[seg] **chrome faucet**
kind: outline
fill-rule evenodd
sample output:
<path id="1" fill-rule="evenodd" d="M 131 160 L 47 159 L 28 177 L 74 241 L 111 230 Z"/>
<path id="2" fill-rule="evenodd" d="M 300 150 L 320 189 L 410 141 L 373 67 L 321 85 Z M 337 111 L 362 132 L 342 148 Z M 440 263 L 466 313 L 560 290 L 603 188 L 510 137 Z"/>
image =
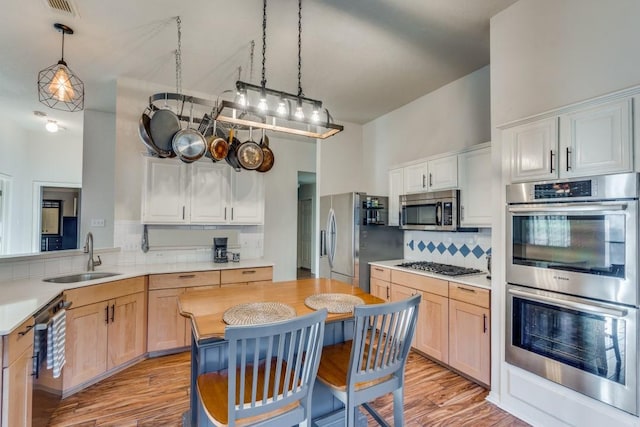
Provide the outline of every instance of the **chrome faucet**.
<path id="1" fill-rule="evenodd" d="M 91 232 L 88 232 L 86 238 L 84 249 L 84 253 L 88 253 L 89 255 L 87 266 L 87 271 L 94 271 L 96 266 L 101 266 L 101 261 L 100 256 L 97 256 L 98 260 L 97 261 L 93 259 L 93 236 Z"/>

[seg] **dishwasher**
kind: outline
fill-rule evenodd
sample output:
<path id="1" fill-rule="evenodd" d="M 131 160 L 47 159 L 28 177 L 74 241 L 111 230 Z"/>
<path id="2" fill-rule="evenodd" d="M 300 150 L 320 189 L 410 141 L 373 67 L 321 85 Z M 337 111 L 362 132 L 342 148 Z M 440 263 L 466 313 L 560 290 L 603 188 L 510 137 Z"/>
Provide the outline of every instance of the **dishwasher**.
<path id="1" fill-rule="evenodd" d="M 52 414 L 56 409 L 61 399 L 62 393 L 62 375 L 54 378 L 52 369 L 47 369 L 47 359 L 46 354 L 47 350 L 48 328 L 52 320 L 53 316 L 61 310 L 69 307 L 71 303 L 66 301 L 63 294 L 59 294 L 42 309 L 37 312 L 34 316 L 33 377 L 32 410 L 32 427 L 46 427 Z"/>

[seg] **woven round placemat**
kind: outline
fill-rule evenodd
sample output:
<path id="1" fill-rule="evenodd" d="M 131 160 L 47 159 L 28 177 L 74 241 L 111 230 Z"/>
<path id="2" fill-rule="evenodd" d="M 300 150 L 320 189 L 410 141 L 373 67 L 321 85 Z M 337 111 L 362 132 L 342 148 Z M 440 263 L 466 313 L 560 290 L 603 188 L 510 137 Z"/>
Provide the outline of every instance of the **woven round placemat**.
<path id="1" fill-rule="evenodd" d="M 226 324 L 233 325 L 254 325 L 274 322 L 289 319 L 296 316 L 296 312 L 294 308 L 286 304 L 275 302 L 257 302 L 253 303 L 247 303 L 236 305 L 226 310 L 223 314 L 223 320 Z"/>
<path id="2" fill-rule="evenodd" d="M 352 312 L 355 305 L 363 304 L 365 302 L 360 298 L 349 294 L 333 293 L 323 293 L 319 294 L 315 294 L 310 296 L 305 299 L 305 305 L 315 310 L 326 308 L 329 313 L 348 313 Z"/>

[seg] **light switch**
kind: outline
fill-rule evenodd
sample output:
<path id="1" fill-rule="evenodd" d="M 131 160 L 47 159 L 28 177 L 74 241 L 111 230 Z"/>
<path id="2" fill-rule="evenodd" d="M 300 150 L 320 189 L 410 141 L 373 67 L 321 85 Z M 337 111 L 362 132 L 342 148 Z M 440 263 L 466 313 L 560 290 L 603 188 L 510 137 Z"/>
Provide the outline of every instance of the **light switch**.
<path id="1" fill-rule="evenodd" d="M 91 219 L 91 227 L 105 227 L 105 219 Z"/>

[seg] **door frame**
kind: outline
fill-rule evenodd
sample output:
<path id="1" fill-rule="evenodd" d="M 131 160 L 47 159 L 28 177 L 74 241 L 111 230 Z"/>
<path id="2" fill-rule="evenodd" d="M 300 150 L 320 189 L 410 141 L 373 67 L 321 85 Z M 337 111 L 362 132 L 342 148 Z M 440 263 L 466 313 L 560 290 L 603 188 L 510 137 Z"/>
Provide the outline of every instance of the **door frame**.
<path id="1" fill-rule="evenodd" d="M 40 252 L 41 246 L 41 208 L 43 192 L 43 187 L 75 188 L 79 190 L 80 199 L 82 196 L 81 188 L 82 189 L 81 183 L 62 182 L 40 181 L 33 181 L 33 186 L 32 223 L 32 236 L 31 240 L 32 244 L 32 252 Z M 81 206 L 80 200 L 78 200 L 77 207 L 77 218 L 81 218 L 80 206 Z"/>

